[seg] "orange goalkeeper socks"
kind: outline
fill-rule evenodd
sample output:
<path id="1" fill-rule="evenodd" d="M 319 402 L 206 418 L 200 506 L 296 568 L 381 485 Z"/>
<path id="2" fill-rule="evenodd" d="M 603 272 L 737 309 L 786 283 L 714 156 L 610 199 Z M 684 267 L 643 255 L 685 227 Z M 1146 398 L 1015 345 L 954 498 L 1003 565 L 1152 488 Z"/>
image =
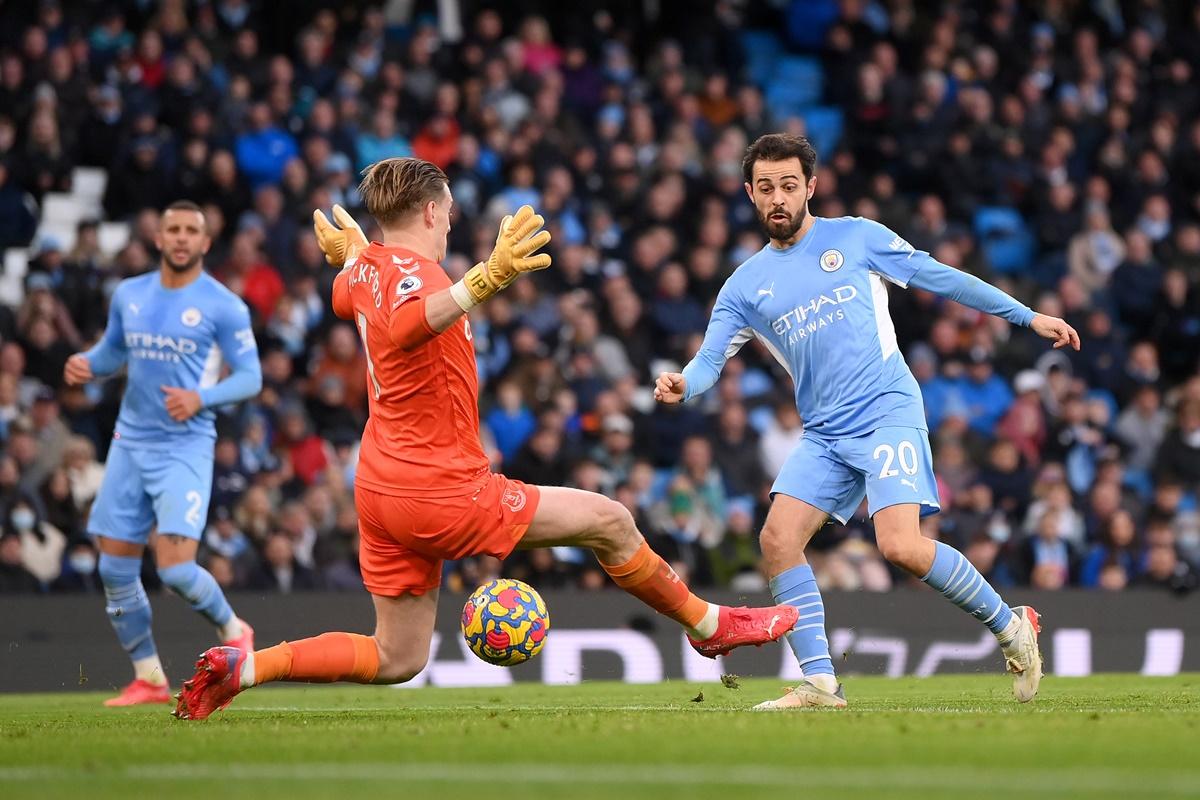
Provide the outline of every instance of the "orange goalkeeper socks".
<path id="1" fill-rule="evenodd" d="M 627 562 L 618 565 L 600 564 L 617 585 L 657 611 L 682 625 L 699 638 L 708 638 L 715 630 L 715 615 L 709 614 L 710 604 L 692 593 L 670 566 L 643 541 L 637 552 Z M 712 630 L 706 630 L 709 616 L 713 619 Z"/>
<path id="2" fill-rule="evenodd" d="M 274 681 L 322 683 L 345 681 L 367 684 L 374 681 L 379 669 L 379 653 L 373 638 L 354 633 L 332 632 L 294 642 L 284 642 L 276 646 L 257 651 L 253 655 L 253 685 Z"/>

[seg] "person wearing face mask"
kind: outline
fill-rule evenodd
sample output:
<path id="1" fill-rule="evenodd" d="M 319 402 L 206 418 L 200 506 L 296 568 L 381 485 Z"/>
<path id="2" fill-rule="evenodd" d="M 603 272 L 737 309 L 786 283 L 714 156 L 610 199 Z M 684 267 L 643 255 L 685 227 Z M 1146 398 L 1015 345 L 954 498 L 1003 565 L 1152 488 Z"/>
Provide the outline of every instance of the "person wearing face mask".
<path id="1" fill-rule="evenodd" d="M 76 592 L 95 593 L 103 590 L 97 573 L 98 557 L 95 549 L 87 539 L 77 539 L 69 544 L 61 573 L 50 587 L 52 592 Z"/>
<path id="2" fill-rule="evenodd" d="M 4 536 L 17 536 L 21 543 L 21 563 L 27 571 L 35 576 L 40 584 L 45 587 L 52 583 L 60 574 L 63 554 L 66 548 L 66 537 L 58 528 L 39 518 L 33 503 L 25 499 L 20 499 L 10 508 L 4 523 Z"/>

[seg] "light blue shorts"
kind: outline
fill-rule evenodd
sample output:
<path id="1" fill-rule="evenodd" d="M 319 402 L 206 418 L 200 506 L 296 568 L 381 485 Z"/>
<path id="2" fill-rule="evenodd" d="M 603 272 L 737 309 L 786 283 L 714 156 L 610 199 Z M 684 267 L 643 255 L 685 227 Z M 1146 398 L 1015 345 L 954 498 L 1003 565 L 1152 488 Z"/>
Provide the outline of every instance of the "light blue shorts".
<path id="1" fill-rule="evenodd" d="M 101 487 L 92 508 L 87 528 L 89 534 L 145 545 L 153 526 L 162 534 L 180 535 L 199 540 L 206 525 L 213 473 L 213 460 L 211 448 L 206 453 L 193 448 L 178 450 L 129 446 L 117 440 L 110 446 Z"/>
<path id="2" fill-rule="evenodd" d="M 869 516 L 888 506 L 914 502 L 921 506 L 921 516 L 938 513 L 940 506 L 927 431 L 905 427 L 885 427 L 860 437 L 825 440 L 805 435 L 789 455 L 772 488 L 772 494 L 783 494 L 803 501 L 823 511 L 844 524 L 856 511 L 865 495 L 868 500 Z"/>

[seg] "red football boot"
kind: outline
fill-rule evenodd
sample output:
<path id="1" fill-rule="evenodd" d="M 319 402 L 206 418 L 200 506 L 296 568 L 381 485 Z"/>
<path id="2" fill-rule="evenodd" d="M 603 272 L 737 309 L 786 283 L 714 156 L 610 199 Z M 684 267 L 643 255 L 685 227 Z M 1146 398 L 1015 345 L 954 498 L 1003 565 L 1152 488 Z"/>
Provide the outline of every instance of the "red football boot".
<path id="1" fill-rule="evenodd" d="M 240 675 L 248 652 L 231 647 L 221 646 L 208 649 L 196 663 L 196 673 L 184 683 L 180 692 L 176 695 L 177 705 L 173 713 L 176 718 L 189 720 L 201 720 L 228 706 L 241 690 Z"/>
<path id="2" fill-rule="evenodd" d="M 695 650 L 705 657 L 713 658 L 725 654 L 738 647 L 751 644 L 757 646 L 777 640 L 790 631 L 797 621 L 799 612 L 793 605 L 779 605 L 771 607 L 749 608 L 720 606 L 716 633 L 701 642 L 688 637 L 689 642 Z"/>
<path id="3" fill-rule="evenodd" d="M 104 701 L 104 705 L 108 707 L 121 707 L 146 704 L 168 703 L 172 700 L 168 684 L 156 685 L 141 679 L 135 679 L 124 688 L 118 696 Z"/>

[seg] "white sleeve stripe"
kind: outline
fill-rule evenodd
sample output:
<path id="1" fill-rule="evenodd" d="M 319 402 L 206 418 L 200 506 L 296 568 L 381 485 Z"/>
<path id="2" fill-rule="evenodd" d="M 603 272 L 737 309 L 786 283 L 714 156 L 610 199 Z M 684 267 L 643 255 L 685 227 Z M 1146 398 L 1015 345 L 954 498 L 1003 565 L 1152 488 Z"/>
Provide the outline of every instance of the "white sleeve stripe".
<path id="1" fill-rule="evenodd" d="M 869 270 L 869 274 L 878 276 L 887 281 L 902 288 L 907 289 L 908 283 L 899 279 L 874 270 Z"/>
<path id="2" fill-rule="evenodd" d="M 795 376 L 787 359 L 781 351 L 772 342 L 759 332 L 755 331 L 754 335 L 766 348 L 795 382 Z"/>
<path id="3" fill-rule="evenodd" d="M 725 351 L 725 359 L 727 360 L 737 354 L 747 341 L 748 342 L 754 335 L 754 331 L 749 327 L 745 327 L 740 330 L 731 340 Z"/>

